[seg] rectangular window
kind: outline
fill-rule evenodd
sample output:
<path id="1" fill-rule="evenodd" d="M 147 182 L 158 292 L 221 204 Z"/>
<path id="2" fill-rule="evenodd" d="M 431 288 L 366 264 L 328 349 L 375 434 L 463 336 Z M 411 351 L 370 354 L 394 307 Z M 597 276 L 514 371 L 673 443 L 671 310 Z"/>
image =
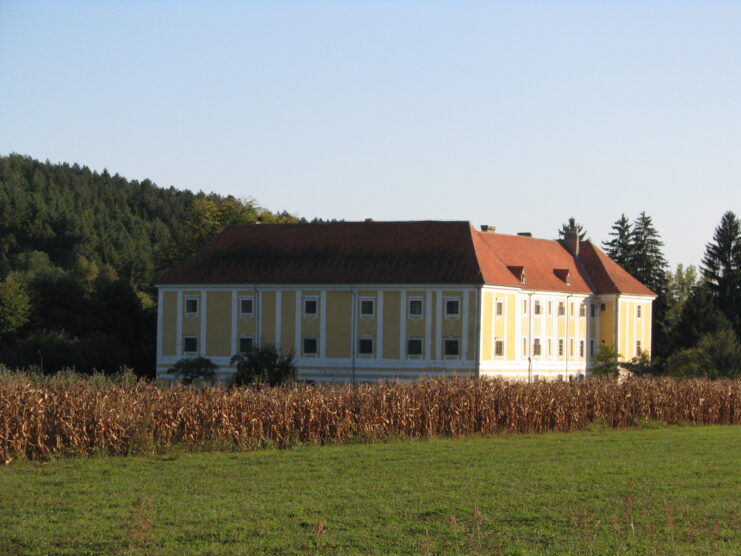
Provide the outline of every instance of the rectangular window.
<path id="1" fill-rule="evenodd" d="M 317 298 L 313 297 L 304 298 L 304 316 L 312 317 L 317 316 L 318 312 L 318 302 Z"/>
<path id="2" fill-rule="evenodd" d="M 527 338 L 523 338 L 522 347 L 522 353 L 523 357 L 527 356 L 528 354 L 528 345 Z"/>
<path id="3" fill-rule="evenodd" d="M 422 338 L 408 338 L 407 343 L 407 356 L 422 356 Z"/>
<path id="4" fill-rule="evenodd" d="M 642 316 L 642 307 L 641 305 L 637 305 L 636 308 L 636 316 L 637 318 L 641 318 Z"/>
<path id="5" fill-rule="evenodd" d="M 459 316 L 460 306 L 458 299 L 451 299 L 449 298 L 445 300 L 445 315 L 449 317 L 455 317 Z"/>
<path id="6" fill-rule="evenodd" d="M 641 353 L 641 342 L 642 341 L 638 340 L 636 342 L 636 356 L 639 356 Z"/>
<path id="7" fill-rule="evenodd" d="M 594 318 L 595 316 L 595 305 L 596 304 L 592 303 L 590 305 L 590 317 Z"/>
<path id="8" fill-rule="evenodd" d="M 574 316 L 574 304 L 572 301 L 569 305 L 569 312 L 570 316 Z"/>
<path id="9" fill-rule="evenodd" d="M 586 307 L 585 303 L 581 303 L 579 307 L 579 316 L 581 317 L 585 317 L 586 315 Z"/>
<path id="10" fill-rule="evenodd" d="M 558 315 L 560 316 L 564 316 L 565 314 L 565 306 L 563 301 L 560 301 L 558 305 Z"/>
<path id="11" fill-rule="evenodd" d="M 548 301 L 547 304 L 547 313 L 549 316 L 552 315 L 552 301 Z"/>
<path id="12" fill-rule="evenodd" d="M 569 341 L 569 356 L 572 356 L 573 358 L 574 352 L 574 341 L 575 340 L 571 339 Z"/>
<path id="13" fill-rule="evenodd" d="M 188 316 L 194 316 L 198 314 L 199 304 L 199 297 L 185 297 L 185 314 Z"/>
<path id="14" fill-rule="evenodd" d="M 501 300 L 497 300 L 496 305 L 496 315 L 498 316 L 502 316 L 503 314 L 503 303 Z"/>
<path id="15" fill-rule="evenodd" d="M 584 355 L 585 344 L 584 340 L 580 340 L 579 345 L 579 357 L 583 359 Z"/>
<path id="16" fill-rule="evenodd" d="M 198 354 L 198 337 L 191 335 L 189 336 L 184 336 L 183 347 L 183 354 Z"/>
<path id="17" fill-rule="evenodd" d="M 559 339 L 558 342 L 558 354 L 561 358 L 564 354 L 564 341 L 563 339 Z"/>
<path id="18" fill-rule="evenodd" d="M 549 338 L 547 344 L 547 356 L 550 357 L 552 356 L 552 340 L 553 339 Z"/>
<path id="19" fill-rule="evenodd" d="M 409 303 L 409 317 L 421 317 L 423 314 L 423 302 L 422 298 L 410 298 Z"/>
<path id="20" fill-rule="evenodd" d="M 523 300 L 522 306 L 523 314 L 527 314 L 528 310 L 527 309 L 527 300 Z"/>
<path id="21" fill-rule="evenodd" d="M 243 354 L 251 352 L 253 349 L 253 336 L 239 336 L 239 354 Z"/>
<path id="22" fill-rule="evenodd" d="M 600 307 L 601 312 L 604 312 L 606 309 L 606 304 L 602 303 Z"/>
<path id="23" fill-rule="evenodd" d="M 239 297 L 239 310 L 240 316 L 252 316 L 254 313 L 254 297 Z"/>
<path id="24" fill-rule="evenodd" d="M 495 339 L 495 355 L 499 357 L 503 356 L 504 352 L 503 345 L 503 340 L 499 338 Z"/>
<path id="25" fill-rule="evenodd" d="M 360 315 L 364 317 L 372 317 L 374 314 L 374 299 L 360 299 Z"/>
<path id="26" fill-rule="evenodd" d="M 542 355 L 541 354 L 541 345 L 539 337 L 534 339 L 533 348 L 533 355 L 538 356 Z"/>
<path id="27" fill-rule="evenodd" d="M 459 356 L 459 338 L 446 338 L 444 341 L 444 356 Z"/>
<path id="28" fill-rule="evenodd" d="M 536 315 L 540 315 L 541 313 L 541 303 L 539 300 L 535 300 L 534 303 L 534 312 Z"/>
<path id="29" fill-rule="evenodd" d="M 373 339 L 372 337 L 361 337 L 358 341 L 358 353 L 361 355 L 373 355 L 374 352 Z"/>
<path id="30" fill-rule="evenodd" d="M 303 355 L 308 356 L 318 355 L 318 339 L 314 336 L 305 336 L 303 339 Z"/>

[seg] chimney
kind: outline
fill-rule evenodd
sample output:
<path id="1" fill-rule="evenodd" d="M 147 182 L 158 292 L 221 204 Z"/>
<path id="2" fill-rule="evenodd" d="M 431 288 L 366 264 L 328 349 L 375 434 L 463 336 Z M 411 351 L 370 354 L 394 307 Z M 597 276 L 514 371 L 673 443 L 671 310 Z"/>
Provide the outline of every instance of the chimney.
<path id="1" fill-rule="evenodd" d="M 527 237 L 532 237 L 532 233 L 530 232 L 518 232 L 517 234 L 518 236 Z"/>
<path id="2" fill-rule="evenodd" d="M 579 255 L 580 242 L 578 229 L 569 229 L 565 231 L 564 236 L 563 244 L 566 249 L 575 257 Z"/>
<path id="3" fill-rule="evenodd" d="M 480 227 L 482 232 L 487 232 L 494 233 L 496 230 L 496 226 L 484 224 Z"/>
<path id="4" fill-rule="evenodd" d="M 368 222 L 374 222 L 374 219 L 372 218 L 367 218 L 363 221 Z"/>

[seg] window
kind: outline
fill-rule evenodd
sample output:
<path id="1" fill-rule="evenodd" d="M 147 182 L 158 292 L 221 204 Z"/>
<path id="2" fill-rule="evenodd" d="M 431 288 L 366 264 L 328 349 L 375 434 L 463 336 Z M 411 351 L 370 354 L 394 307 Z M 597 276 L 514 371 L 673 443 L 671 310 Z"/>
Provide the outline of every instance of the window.
<path id="1" fill-rule="evenodd" d="M 601 312 L 604 312 L 606 309 L 606 304 L 602 303 L 600 307 Z"/>
<path id="2" fill-rule="evenodd" d="M 239 354 L 243 354 L 251 352 L 253 349 L 253 336 L 239 336 Z"/>
<path id="3" fill-rule="evenodd" d="M 445 299 L 445 315 L 451 317 L 455 317 L 459 316 L 460 305 L 458 299 Z"/>
<path id="4" fill-rule="evenodd" d="M 185 297 L 185 314 L 188 316 L 194 316 L 198 314 L 199 306 L 199 297 Z"/>
<path id="5" fill-rule="evenodd" d="M 496 339 L 495 340 L 495 355 L 500 357 L 503 356 L 504 352 L 503 347 L 503 340 L 498 338 Z"/>
<path id="6" fill-rule="evenodd" d="M 528 355 L 528 345 L 527 338 L 523 338 L 522 347 L 522 353 L 523 357 L 527 355 Z"/>
<path id="7" fill-rule="evenodd" d="M 239 308 L 240 316 L 252 316 L 254 313 L 254 297 L 239 297 Z"/>
<path id="8" fill-rule="evenodd" d="M 541 303 L 539 300 L 535 300 L 534 303 L 534 312 L 536 315 L 540 315 L 541 313 Z"/>
<path id="9" fill-rule="evenodd" d="M 560 301 L 558 305 L 558 315 L 561 316 L 565 315 L 565 305 L 563 301 Z"/>
<path id="10" fill-rule="evenodd" d="M 547 313 L 549 316 L 552 315 L 552 301 L 548 301 L 547 304 Z"/>
<path id="11" fill-rule="evenodd" d="M 528 310 L 527 309 L 527 300 L 523 300 L 522 306 L 523 314 L 527 314 Z"/>
<path id="12" fill-rule="evenodd" d="M 572 301 L 569 305 L 569 312 L 570 316 L 574 316 L 574 304 Z"/>
<path id="13" fill-rule="evenodd" d="M 358 353 L 361 355 L 373 355 L 374 350 L 373 341 L 373 337 L 360 337 L 358 343 Z"/>
<path id="14" fill-rule="evenodd" d="M 590 305 L 590 317 L 594 318 L 595 316 L 595 305 L 596 304 L 592 303 Z"/>
<path id="15" fill-rule="evenodd" d="M 446 338 L 444 341 L 444 356 L 459 356 L 459 338 Z"/>
<path id="16" fill-rule="evenodd" d="M 184 336 L 183 349 L 184 354 L 198 354 L 198 336 Z"/>
<path id="17" fill-rule="evenodd" d="M 574 341 L 575 340 L 571 339 L 569 341 L 569 355 L 572 356 L 574 355 Z"/>
<path id="18" fill-rule="evenodd" d="M 312 336 L 305 336 L 303 339 L 303 355 L 308 356 L 317 355 L 318 351 L 318 341 L 316 337 Z"/>
<path id="19" fill-rule="evenodd" d="M 409 303 L 409 317 L 421 317 L 423 314 L 423 302 L 422 298 L 410 298 Z"/>
<path id="20" fill-rule="evenodd" d="M 594 340 L 590 340 L 590 357 L 593 357 L 595 353 L 594 346 Z"/>
<path id="21" fill-rule="evenodd" d="M 642 341 L 638 340 L 636 342 L 636 356 L 639 356 L 641 353 L 641 342 Z"/>
<path id="22" fill-rule="evenodd" d="M 559 339 L 558 342 L 558 354 L 561 358 L 564 354 L 564 341 L 563 339 Z"/>
<path id="23" fill-rule="evenodd" d="M 547 356 L 550 357 L 552 356 L 552 340 L 553 339 L 549 338 L 547 344 Z"/>
<path id="24" fill-rule="evenodd" d="M 585 303 L 581 303 L 579 307 L 579 316 L 581 317 L 585 317 L 586 315 L 586 307 Z"/>
<path id="25" fill-rule="evenodd" d="M 360 315 L 364 317 L 372 317 L 374 314 L 374 299 L 360 299 Z"/>
<path id="26" fill-rule="evenodd" d="M 312 317 L 317 316 L 318 312 L 318 303 L 317 298 L 313 297 L 304 298 L 304 316 Z"/>
<path id="27" fill-rule="evenodd" d="M 533 348 L 533 355 L 538 356 L 542 355 L 541 354 L 541 345 L 539 337 L 534 339 Z"/>
<path id="28" fill-rule="evenodd" d="M 584 357 L 585 343 L 585 341 L 584 340 L 580 340 L 579 345 L 579 357 L 582 358 Z"/>
<path id="29" fill-rule="evenodd" d="M 641 305 L 637 305 L 636 308 L 636 316 L 637 318 L 641 318 L 642 316 L 642 307 Z"/>
<path id="30" fill-rule="evenodd" d="M 496 305 L 496 315 L 498 316 L 502 316 L 503 314 L 503 303 L 501 300 L 497 300 Z"/>
<path id="31" fill-rule="evenodd" d="M 408 338 L 407 343 L 407 356 L 422 356 L 422 338 Z"/>

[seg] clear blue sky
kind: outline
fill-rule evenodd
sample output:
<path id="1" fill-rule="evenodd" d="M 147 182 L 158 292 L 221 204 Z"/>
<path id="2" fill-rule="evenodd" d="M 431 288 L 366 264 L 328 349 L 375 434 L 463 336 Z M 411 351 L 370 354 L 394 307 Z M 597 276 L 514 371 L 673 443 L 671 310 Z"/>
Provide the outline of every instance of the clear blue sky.
<path id="1" fill-rule="evenodd" d="M 45 2 L 0 0 L 0 154 L 16 152 L 44 160 L 75 162 L 135 179 L 149 178 L 161 185 L 254 197 L 262 206 L 310 217 L 357 219 L 461 219 L 492 224 L 505 234 L 529 230 L 539 237 L 553 237 L 559 225 L 574 215 L 600 243 L 622 212 L 633 218 L 644 210 L 654 219 L 670 263 L 697 264 L 724 210 L 741 213 L 741 2 L 351 2 Z"/>

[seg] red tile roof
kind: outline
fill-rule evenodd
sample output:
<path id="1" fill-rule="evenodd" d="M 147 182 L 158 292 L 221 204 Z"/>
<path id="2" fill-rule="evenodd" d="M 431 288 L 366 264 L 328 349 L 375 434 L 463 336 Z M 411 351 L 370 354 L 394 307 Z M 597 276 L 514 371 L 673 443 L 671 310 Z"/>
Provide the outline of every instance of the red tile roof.
<path id="1" fill-rule="evenodd" d="M 318 224 L 248 224 L 228 228 L 204 249 L 161 277 L 158 284 L 429 284 L 499 285 L 530 289 L 580 293 L 622 293 L 646 295 L 654 294 L 588 241 L 582 243 L 579 257 L 575 258 L 559 241 L 478 231 L 465 221 L 415 221 L 411 222 L 349 222 Z"/>

